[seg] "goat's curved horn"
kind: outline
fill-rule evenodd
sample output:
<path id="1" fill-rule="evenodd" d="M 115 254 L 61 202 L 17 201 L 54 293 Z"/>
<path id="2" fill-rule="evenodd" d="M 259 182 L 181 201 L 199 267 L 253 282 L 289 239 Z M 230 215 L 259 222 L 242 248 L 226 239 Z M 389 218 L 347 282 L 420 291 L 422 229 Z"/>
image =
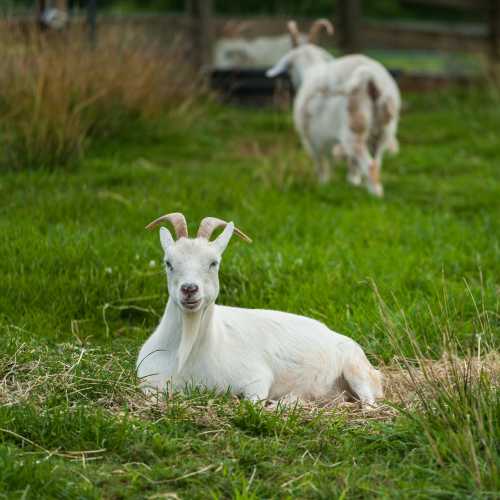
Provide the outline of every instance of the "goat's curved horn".
<path id="1" fill-rule="evenodd" d="M 209 240 L 214 230 L 220 227 L 224 227 L 228 224 L 226 221 L 213 217 L 205 217 L 201 222 L 198 230 L 197 237 L 204 238 Z M 234 232 L 239 238 L 248 243 L 251 243 L 252 241 L 246 234 L 242 232 L 239 228 L 235 227 Z"/>
<path id="2" fill-rule="evenodd" d="M 146 228 L 150 230 L 153 229 L 164 222 L 167 221 L 171 223 L 176 233 L 177 239 L 183 237 L 188 238 L 188 232 L 186 220 L 182 213 L 171 213 L 162 216 L 156 219 L 147 225 Z"/>
<path id="3" fill-rule="evenodd" d="M 323 27 L 329 35 L 334 35 L 334 28 L 331 22 L 327 19 L 318 19 L 312 25 L 309 32 L 308 39 L 310 43 L 316 43 L 319 33 Z"/>
<path id="4" fill-rule="evenodd" d="M 290 34 L 292 43 L 292 47 L 297 47 L 300 43 L 300 33 L 298 29 L 296 21 L 292 20 L 291 20 L 287 22 L 287 27 Z"/>

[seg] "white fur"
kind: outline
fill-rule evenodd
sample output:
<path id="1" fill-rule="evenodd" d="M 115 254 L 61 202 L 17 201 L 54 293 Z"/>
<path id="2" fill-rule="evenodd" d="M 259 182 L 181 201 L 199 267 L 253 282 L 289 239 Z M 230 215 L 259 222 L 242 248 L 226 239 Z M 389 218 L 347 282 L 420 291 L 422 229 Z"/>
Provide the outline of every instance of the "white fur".
<path id="1" fill-rule="evenodd" d="M 245 68 L 264 68 L 271 65 L 289 51 L 292 47 L 290 35 L 271 36 L 264 36 L 253 39 L 237 38 L 222 38 L 217 41 L 214 48 L 214 64 L 216 69 Z M 307 38 L 302 35 L 303 42 Z"/>
<path id="2" fill-rule="evenodd" d="M 169 295 L 167 306 L 159 325 L 140 350 L 137 362 L 137 373 L 144 391 L 182 390 L 187 386 L 192 385 L 239 394 L 254 401 L 267 399 L 306 400 L 337 397 L 345 388 L 353 397 L 371 405 L 382 394 L 381 375 L 370 364 L 360 346 L 351 339 L 330 330 L 323 324 L 310 318 L 277 311 L 229 307 L 214 304 L 219 291 L 218 266 L 222 254 L 231 237 L 234 227 L 231 222 L 216 240 L 210 242 L 201 238 L 192 239 L 182 238 L 174 242 L 167 229 L 161 228 L 161 240 L 165 253 L 165 257 L 172 269 L 167 270 Z M 180 288 L 183 283 L 194 283 L 200 288 L 196 296 L 197 305 L 187 309 L 183 304 L 183 295 Z"/>
<path id="3" fill-rule="evenodd" d="M 357 186 L 364 181 L 369 191 L 378 196 L 383 196 L 383 188 L 379 178 L 383 154 L 387 149 L 395 153 L 398 149 L 396 134 L 401 104 L 401 98 L 396 82 L 381 64 L 363 55 L 355 55 L 322 61 L 317 51 L 323 50 L 311 45 L 303 45 L 292 50 L 266 73 L 271 77 L 288 70 L 298 90 L 294 103 L 294 124 L 303 144 L 315 163 L 319 182 L 328 182 L 333 159 L 346 158 L 349 165 L 348 181 Z M 364 126 L 363 131 L 353 126 L 352 102 L 356 102 L 358 123 L 360 119 Z M 371 90 L 376 92 L 375 99 Z M 315 54 L 314 59 L 309 54 Z"/>
<path id="4" fill-rule="evenodd" d="M 311 69 L 316 66 L 328 63 L 334 60 L 333 56 L 325 50 L 313 44 L 305 43 L 293 49 L 284 56 L 271 68 L 266 72 L 266 76 L 271 78 L 287 71 L 289 72 L 294 87 L 297 91 L 302 84 Z"/>

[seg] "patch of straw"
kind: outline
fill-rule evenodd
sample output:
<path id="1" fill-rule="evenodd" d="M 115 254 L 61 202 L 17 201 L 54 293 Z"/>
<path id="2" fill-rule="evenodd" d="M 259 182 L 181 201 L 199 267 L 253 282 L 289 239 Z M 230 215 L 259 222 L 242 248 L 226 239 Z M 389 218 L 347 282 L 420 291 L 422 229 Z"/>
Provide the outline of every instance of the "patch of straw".
<path id="1" fill-rule="evenodd" d="M 89 405 L 103 408 L 113 414 L 119 415 L 124 413 L 137 418 L 152 420 L 161 419 L 173 408 L 215 435 L 225 432 L 229 425 L 227 416 L 236 413 L 239 403 L 238 397 L 230 398 L 224 403 L 217 399 L 211 399 L 203 394 L 199 397 L 191 395 L 187 398 L 178 394 L 167 396 L 161 394 L 146 396 L 139 390 L 132 372 L 123 367 L 120 356 L 112 353 L 104 353 L 98 348 L 83 350 L 69 344 L 63 346 L 63 353 L 56 367 L 50 362 L 51 368 L 47 370 L 47 354 L 34 350 L 23 344 L 15 355 L 7 359 L 0 358 L 0 405 L 6 406 L 30 403 L 43 408 L 50 394 L 63 392 L 70 405 L 76 404 L 76 400 L 87 400 Z M 422 397 L 432 400 L 440 390 L 453 391 L 457 383 L 476 384 L 481 377 L 486 377 L 492 386 L 498 387 L 500 379 L 500 354 L 493 351 L 481 357 L 462 358 L 446 353 L 438 360 L 425 359 L 413 360 L 403 358 L 395 359 L 391 364 L 381 367 L 385 381 L 385 399 L 372 407 L 363 407 L 357 402 L 347 402 L 342 395 L 333 400 L 308 402 L 302 402 L 299 407 L 302 417 L 307 420 L 319 414 L 326 416 L 341 415 L 354 424 L 374 420 L 393 420 L 402 410 L 412 410 L 422 406 Z M 33 359 L 27 362 L 19 362 L 17 357 L 31 355 Z M 292 408 L 283 407 L 284 415 Z M 221 403 L 224 407 L 224 413 L 219 412 Z"/>

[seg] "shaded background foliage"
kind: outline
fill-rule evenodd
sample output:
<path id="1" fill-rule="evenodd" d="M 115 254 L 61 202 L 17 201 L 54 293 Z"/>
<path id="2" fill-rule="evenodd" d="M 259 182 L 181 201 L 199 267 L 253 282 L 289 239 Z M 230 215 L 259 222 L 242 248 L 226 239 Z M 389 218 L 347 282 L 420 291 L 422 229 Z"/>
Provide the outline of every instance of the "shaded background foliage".
<path id="1" fill-rule="evenodd" d="M 225 0 L 213 0 L 216 12 L 229 15 L 261 15 L 284 14 L 296 16 L 321 16 L 334 17 L 336 9 L 336 0 L 242 0 L 229 2 Z M 427 20 L 458 21 L 468 22 L 481 19 L 481 13 L 440 6 L 424 5 L 410 1 L 388 0 L 378 0 L 363 3 L 363 14 L 368 17 L 382 19 L 404 19 Z M 146 11 L 153 12 L 184 11 L 186 0 L 97 0 L 99 10 L 130 12 Z M 5 6 L 12 8 L 28 8 L 35 3 L 29 0 L 7 0 Z M 83 0 L 69 0 L 69 6 L 75 8 L 84 8 L 87 3 Z"/>

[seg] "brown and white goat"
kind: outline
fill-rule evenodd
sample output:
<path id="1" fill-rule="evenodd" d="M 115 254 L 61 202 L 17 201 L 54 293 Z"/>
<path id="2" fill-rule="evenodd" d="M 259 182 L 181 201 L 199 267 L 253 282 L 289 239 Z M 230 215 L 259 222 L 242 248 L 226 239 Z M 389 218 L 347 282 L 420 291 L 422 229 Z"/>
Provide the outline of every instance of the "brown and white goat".
<path id="1" fill-rule="evenodd" d="M 319 181 L 323 183 L 330 181 L 332 160 L 346 158 L 348 163 L 348 181 L 355 185 L 365 184 L 370 192 L 377 196 L 383 196 L 383 188 L 380 178 L 382 158 L 386 150 L 396 153 L 399 149 L 396 135 L 401 105 L 400 92 L 394 79 L 380 63 L 363 55 L 350 55 L 334 59 L 327 52 L 313 44 L 307 43 L 295 47 L 278 61 L 266 74 L 271 78 L 288 70 L 297 92 L 294 102 L 294 124 L 304 146 L 314 161 Z"/>

